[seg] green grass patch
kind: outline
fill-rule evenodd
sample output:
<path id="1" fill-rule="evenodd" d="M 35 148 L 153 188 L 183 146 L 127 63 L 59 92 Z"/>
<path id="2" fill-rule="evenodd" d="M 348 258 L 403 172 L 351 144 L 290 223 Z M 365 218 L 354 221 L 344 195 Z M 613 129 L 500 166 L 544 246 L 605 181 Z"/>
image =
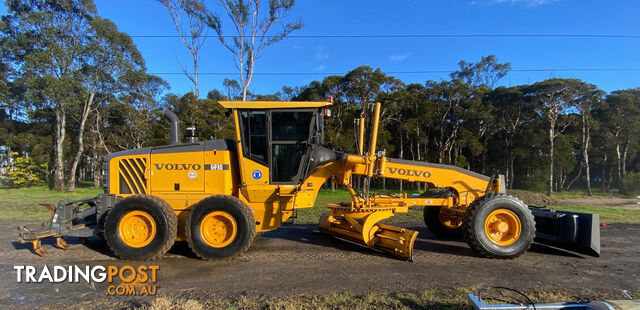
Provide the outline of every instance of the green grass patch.
<path id="1" fill-rule="evenodd" d="M 295 223 L 306 224 L 317 224 L 321 216 L 329 211 L 326 205 L 330 203 L 349 202 L 351 198 L 347 190 L 341 189 L 336 189 L 335 191 L 325 190 L 321 190 L 318 194 L 314 207 L 303 209 L 297 209 L 297 218 L 295 219 Z M 422 208 L 410 208 L 408 213 L 398 213 L 392 218 L 388 220 L 388 223 L 415 223 L 419 222 L 422 223 Z"/>
<path id="2" fill-rule="evenodd" d="M 70 200 L 94 197 L 103 191 L 101 188 L 77 187 L 75 192 L 55 191 L 51 191 L 47 186 L 37 186 L 24 188 L 0 189 L 0 220 L 10 219 L 33 220 L 48 220 L 50 213 L 46 208 L 38 205 L 40 203 L 50 203 L 56 205 L 59 200 Z"/>
<path id="3" fill-rule="evenodd" d="M 608 192 L 604 192 L 597 190 L 592 190 L 592 196 L 589 196 L 586 190 L 582 189 L 578 189 L 574 190 L 555 192 L 551 194 L 551 198 L 556 199 L 563 199 L 586 198 L 633 198 L 634 196 L 623 195 L 618 193 L 617 190 Z"/>
<path id="4" fill-rule="evenodd" d="M 640 223 L 640 210 L 636 210 L 623 208 L 590 206 L 574 205 L 557 205 L 550 208 L 557 210 L 599 214 L 601 222 L 608 223 L 631 223 L 636 224 Z"/>
<path id="5" fill-rule="evenodd" d="M 473 309 L 467 298 L 467 293 L 477 294 L 479 287 L 473 286 L 471 287 L 435 287 L 427 290 L 399 291 L 390 292 L 378 291 L 373 291 L 363 294 L 357 294 L 347 291 L 318 295 L 313 294 L 278 297 L 272 297 L 245 295 L 235 297 L 220 298 L 210 297 L 204 292 L 200 294 L 191 294 L 187 297 L 173 296 L 158 297 L 148 303 L 134 308 L 139 310 L 172 309 L 190 310 L 211 309 L 352 309 Z M 618 291 L 585 290 L 576 291 L 561 289 L 543 289 L 537 288 L 523 291 L 534 303 L 581 302 L 592 300 L 621 299 Z M 493 296 L 499 297 L 517 304 L 512 298 L 494 294 Z M 638 291 L 631 291 L 631 295 L 635 297 Z"/>

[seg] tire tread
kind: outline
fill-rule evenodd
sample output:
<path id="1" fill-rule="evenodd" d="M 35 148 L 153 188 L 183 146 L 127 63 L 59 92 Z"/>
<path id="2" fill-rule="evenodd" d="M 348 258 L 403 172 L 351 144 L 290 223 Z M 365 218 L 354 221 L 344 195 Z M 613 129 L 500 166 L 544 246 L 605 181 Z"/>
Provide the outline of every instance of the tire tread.
<path id="1" fill-rule="evenodd" d="M 472 220 L 476 215 L 478 211 L 486 201 L 497 198 L 497 197 L 510 199 L 519 204 L 526 206 L 524 202 L 515 196 L 504 193 L 490 193 L 492 194 L 487 194 L 473 201 L 465 213 L 462 227 L 464 240 L 466 241 L 474 253 L 486 258 L 499 259 L 512 259 L 520 256 L 530 249 L 534 239 L 536 230 L 534 217 L 530 210 L 527 209 L 526 215 L 528 223 L 533 223 L 529 236 L 521 236 L 531 240 L 526 248 L 522 251 L 507 256 L 494 254 L 484 249 L 474 235 L 473 230 Z"/>
<path id="2" fill-rule="evenodd" d="M 244 253 L 249 249 L 257 235 L 256 230 L 254 214 L 245 203 L 235 196 L 223 195 L 213 195 L 202 200 L 196 204 L 193 208 L 200 204 L 206 203 L 212 199 L 226 200 L 238 205 L 250 223 L 249 228 L 249 238 L 248 240 L 239 251 L 230 256 L 222 258 L 206 257 L 199 252 L 194 244 L 190 227 L 191 227 L 191 215 L 187 216 L 185 227 L 186 239 L 189 246 L 194 253 L 201 259 L 209 261 L 226 261 L 233 260 Z"/>
<path id="3" fill-rule="evenodd" d="M 144 261 L 154 260 L 159 258 L 169 251 L 176 241 L 178 221 L 174 211 L 168 203 L 158 197 L 150 195 L 133 195 L 124 199 L 144 199 L 149 200 L 155 205 L 159 207 L 161 211 L 167 218 L 169 237 L 159 249 L 149 257 L 143 260 Z M 110 244 L 109 238 L 105 238 L 108 246 L 118 257 L 122 257 L 122 253 L 118 253 L 118 249 Z M 113 214 L 109 211 L 106 222 L 109 222 L 109 217 Z"/>

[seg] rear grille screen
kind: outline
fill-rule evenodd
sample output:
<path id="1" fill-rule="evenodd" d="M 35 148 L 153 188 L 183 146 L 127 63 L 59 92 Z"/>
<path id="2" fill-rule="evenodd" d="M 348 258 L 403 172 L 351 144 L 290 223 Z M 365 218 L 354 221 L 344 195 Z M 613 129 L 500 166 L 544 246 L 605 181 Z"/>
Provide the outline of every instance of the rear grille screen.
<path id="1" fill-rule="evenodd" d="M 145 172 L 147 162 L 146 158 L 132 158 L 128 159 L 121 159 L 119 162 L 119 190 L 120 194 L 147 194 L 147 184 L 144 172 Z"/>

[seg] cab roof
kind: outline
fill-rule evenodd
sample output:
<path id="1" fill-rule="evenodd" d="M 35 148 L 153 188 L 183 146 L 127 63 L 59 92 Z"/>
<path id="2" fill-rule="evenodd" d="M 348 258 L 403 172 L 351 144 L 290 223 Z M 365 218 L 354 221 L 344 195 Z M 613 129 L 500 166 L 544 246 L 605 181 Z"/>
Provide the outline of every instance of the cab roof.
<path id="1" fill-rule="evenodd" d="M 286 102 L 288 101 L 218 101 L 224 108 L 231 109 L 278 109 L 301 108 L 319 108 L 332 106 L 332 103 L 327 101 L 312 102 L 302 101 Z"/>

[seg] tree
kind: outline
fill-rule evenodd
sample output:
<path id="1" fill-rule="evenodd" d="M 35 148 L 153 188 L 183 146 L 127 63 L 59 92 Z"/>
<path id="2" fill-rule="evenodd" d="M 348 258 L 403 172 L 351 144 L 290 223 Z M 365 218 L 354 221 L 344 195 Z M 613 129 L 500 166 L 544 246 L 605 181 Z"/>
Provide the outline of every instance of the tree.
<path id="1" fill-rule="evenodd" d="M 640 135 L 640 89 L 636 88 L 612 92 L 606 99 L 608 105 L 606 122 L 609 124 L 612 135 L 610 143 L 614 143 L 617 162 L 617 175 L 619 180 L 625 176 L 627 169 L 626 165 L 629 157 L 632 156 L 631 151 L 638 146 L 638 135 Z"/>
<path id="2" fill-rule="evenodd" d="M 206 13 L 206 6 L 199 0 L 158 0 L 161 4 L 167 8 L 172 21 L 181 40 L 191 55 L 192 56 L 193 74 L 190 74 L 185 67 L 181 65 L 178 59 L 178 64 L 185 75 L 194 85 L 195 98 L 199 98 L 198 70 L 199 62 L 199 52 L 206 40 L 206 32 L 204 36 L 203 33 L 206 26 L 203 20 L 199 17 Z M 186 16 L 186 23 L 181 19 Z"/>
<path id="3" fill-rule="evenodd" d="M 504 141 L 504 161 L 506 181 L 506 186 L 511 189 L 513 186 L 515 174 L 514 164 L 515 160 L 514 152 L 515 138 L 520 130 L 522 125 L 531 113 L 528 109 L 521 90 L 518 86 L 509 88 L 502 87 L 498 87 L 487 95 L 484 99 L 490 102 L 494 106 L 496 115 L 494 121 Z"/>
<path id="4" fill-rule="evenodd" d="M 509 63 L 498 63 L 497 59 L 495 55 L 481 56 L 481 61 L 477 63 L 469 63 L 463 60 L 459 62 L 459 70 L 450 74 L 452 79 L 459 79 L 474 88 L 476 95 L 481 97 L 486 93 L 494 89 L 496 83 L 508 73 L 511 67 Z M 494 119 L 494 108 L 490 101 L 484 100 L 480 104 L 476 105 L 469 111 L 472 122 L 477 128 L 477 133 L 482 141 L 481 172 L 486 174 L 488 167 L 487 159 L 490 139 L 497 131 L 499 125 Z M 467 133 L 468 138 L 466 139 L 469 146 L 474 146 L 477 139 L 473 139 L 473 134 Z"/>
<path id="5" fill-rule="evenodd" d="M 295 4 L 295 0 L 269 0 L 267 8 L 268 14 L 262 14 L 263 5 L 261 0 L 218 0 L 235 30 L 235 34 L 230 42 L 223 32 L 222 21 L 216 13 L 210 12 L 200 12 L 200 19 L 216 32 L 222 45 L 233 54 L 236 66 L 239 72 L 239 78 L 242 89 L 242 100 L 246 102 L 248 89 L 254 74 L 255 63 L 262 55 L 265 48 L 284 39 L 292 32 L 302 27 L 301 21 L 284 23 L 284 19 Z M 283 24 L 280 29 L 275 29 L 279 24 Z"/>
<path id="6" fill-rule="evenodd" d="M 236 100 L 238 99 L 241 92 L 241 88 L 237 80 L 231 79 L 227 79 L 225 78 L 223 82 L 223 86 L 225 90 L 228 100 Z"/>
<path id="7" fill-rule="evenodd" d="M 439 82 L 427 81 L 425 89 L 425 98 L 429 103 L 433 105 L 433 121 L 432 125 L 435 132 L 435 137 L 434 142 L 438 150 L 438 163 L 444 163 L 451 164 L 455 163 L 455 153 L 453 152 L 460 133 L 465 122 L 466 110 L 478 101 L 478 97 L 474 95 L 470 85 L 459 79 L 455 79 L 452 81 L 443 81 Z"/>
<path id="8" fill-rule="evenodd" d="M 553 192 L 554 186 L 554 143 L 556 139 L 570 124 L 568 118 L 562 117 L 570 108 L 574 107 L 575 101 L 574 93 L 577 80 L 567 79 L 551 79 L 538 82 L 526 88 L 525 93 L 525 97 L 532 101 L 540 114 L 545 116 L 548 122 L 549 160 L 549 173 L 547 194 L 549 195 Z"/>
<path id="9" fill-rule="evenodd" d="M 3 26 L 4 33 L 11 38 L 11 45 L 13 57 L 12 64 L 17 72 L 21 72 L 19 79 L 28 86 L 23 99 L 24 106 L 34 106 L 40 108 L 51 108 L 55 114 L 54 133 L 54 170 L 53 186 L 57 191 L 64 188 L 64 143 L 66 134 L 67 116 L 68 109 L 79 102 L 83 87 L 74 76 L 82 67 L 88 41 L 90 22 L 96 15 L 96 8 L 91 0 L 63 0 L 57 1 L 35 0 L 9 0 L 7 4 L 8 15 Z"/>
<path id="10" fill-rule="evenodd" d="M 575 105 L 579 112 L 581 121 L 581 143 L 582 165 L 585 169 L 588 195 L 592 197 L 591 180 L 591 176 L 589 155 L 591 139 L 591 130 L 592 110 L 602 103 L 603 92 L 594 85 L 580 81 L 576 86 L 576 92 Z"/>
<path id="11" fill-rule="evenodd" d="M 119 32 L 116 25 L 104 18 L 96 17 L 90 21 L 91 31 L 83 66 L 76 75 L 84 87 L 85 98 L 80 107 L 81 112 L 78 121 L 77 149 L 70 168 L 67 190 L 72 192 L 75 188 L 77 167 L 84 153 L 84 133 L 89 116 L 97 105 L 111 97 L 116 96 L 128 90 L 140 81 L 130 78 L 136 72 L 141 72 L 145 70 L 144 60 L 132 40 L 127 34 Z"/>
<path id="12" fill-rule="evenodd" d="M 483 85 L 493 89 L 496 83 L 506 75 L 511 68 L 510 63 L 504 63 L 502 64 L 498 63 L 495 55 L 482 56 L 480 63 L 471 63 L 461 60 L 458 64 L 460 68 L 458 71 L 451 73 L 451 79 L 460 79 L 471 85 L 477 86 L 481 86 Z"/>
<path id="13" fill-rule="evenodd" d="M 7 172 L 6 181 L 10 184 L 18 186 L 22 186 L 24 185 L 29 187 L 33 185 L 45 183 L 47 172 L 47 163 L 36 163 L 32 157 L 20 156 L 18 152 L 13 152 L 12 155 L 14 164 L 11 170 Z"/>

